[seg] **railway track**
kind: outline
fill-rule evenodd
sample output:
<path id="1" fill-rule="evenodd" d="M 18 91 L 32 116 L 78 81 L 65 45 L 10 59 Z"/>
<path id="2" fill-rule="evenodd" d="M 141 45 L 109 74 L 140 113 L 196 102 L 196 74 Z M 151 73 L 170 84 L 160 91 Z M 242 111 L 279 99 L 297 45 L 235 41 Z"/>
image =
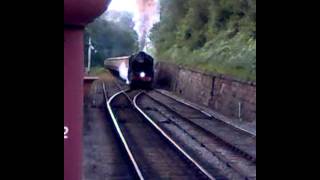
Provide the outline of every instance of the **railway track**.
<path id="1" fill-rule="evenodd" d="M 208 159 L 215 157 L 221 162 L 224 162 L 225 166 L 213 160 L 211 161 L 215 166 L 220 167 L 220 170 L 224 171 L 226 176 L 231 179 L 255 179 L 256 175 L 256 167 L 255 152 L 254 157 L 248 154 L 255 150 L 255 136 L 230 125 L 215 119 L 210 115 L 188 104 L 183 103 L 156 91 L 153 91 L 148 93 L 140 93 L 137 102 L 141 109 L 151 116 L 155 117 L 159 114 L 164 117 L 162 121 L 157 121 L 159 125 L 163 127 L 170 132 L 175 126 L 181 130 L 204 148 L 206 153 L 211 153 L 212 156 L 206 156 L 202 158 Z M 190 151 L 194 152 L 195 150 L 189 147 Z M 243 141 L 251 143 L 246 144 L 242 143 Z M 184 144 L 183 139 L 180 144 Z M 153 119 L 162 119 L 158 117 Z M 238 135 L 243 132 L 242 136 Z M 214 119 L 213 123 L 211 123 L 213 118 Z"/>
<path id="2" fill-rule="evenodd" d="M 84 107 L 84 115 L 83 144 L 84 149 L 83 156 L 83 179 L 97 180 L 106 179 L 136 179 L 136 175 L 134 169 L 127 163 L 129 159 L 127 158 L 126 153 L 123 149 L 122 144 L 118 140 L 118 138 L 114 130 L 113 125 L 108 114 L 105 110 L 105 95 L 103 91 L 103 85 L 109 88 L 110 96 L 112 92 L 118 89 L 115 87 L 111 87 L 113 83 L 102 83 L 104 82 L 110 82 L 106 80 L 96 80 L 93 84 L 86 102 L 87 106 Z"/>
<path id="3" fill-rule="evenodd" d="M 223 121 L 221 122 L 227 125 L 232 127 L 233 128 L 239 130 L 237 131 L 242 131 L 243 133 L 248 135 L 249 136 L 255 137 L 256 136 L 256 132 L 255 131 L 251 131 L 246 128 L 244 128 L 239 125 L 233 124 L 227 120 L 221 120 L 221 116 L 219 119 L 218 115 L 211 114 L 207 112 L 201 108 L 197 106 L 190 103 L 184 101 L 166 93 L 163 91 L 159 89 L 154 89 L 154 91 L 167 97 L 182 104 L 190 107 L 194 109 L 199 111 L 205 115 L 211 118 L 213 118 L 218 121 Z"/>
<path id="4" fill-rule="evenodd" d="M 230 146 L 233 150 L 238 152 L 242 154 L 246 158 L 254 163 L 256 162 L 256 135 L 249 132 L 241 128 L 234 126 L 219 119 L 191 105 L 178 100 L 171 97 L 161 92 L 156 90 L 149 93 L 148 94 L 150 97 L 169 109 L 177 115 L 184 119 L 189 121 L 194 124 L 202 128 L 218 138 L 225 143 Z"/>
<path id="5" fill-rule="evenodd" d="M 218 119 L 199 108 L 161 92 L 157 90 L 146 92 L 139 90 L 120 90 L 129 88 L 122 82 L 113 81 L 114 84 L 110 83 L 101 85 L 105 96 L 107 108 L 112 120 L 113 125 L 117 136 L 126 154 L 128 161 L 135 173 L 135 179 L 240 179 L 251 180 L 256 179 L 256 162 L 255 147 L 256 135 L 246 130 L 232 125 Z M 154 116 L 154 112 L 161 114 L 162 118 Z"/>
<path id="6" fill-rule="evenodd" d="M 140 110 L 137 109 L 137 105 L 135 102 L 137 96 L 141 92 L 137 90 L 135 91 L 120 91 L 108 99 L 107 103 L 107 107 L 112 119 L 113 124 L 117 132 L 119 138 L 130 160 L 130 163 L 135 170 L 138 179 L 227 179 L 217 172 L 213 171 L 209 172 L 205 169 L 195 160 L 188 154 L 155 123 L 144 113 Z"/>

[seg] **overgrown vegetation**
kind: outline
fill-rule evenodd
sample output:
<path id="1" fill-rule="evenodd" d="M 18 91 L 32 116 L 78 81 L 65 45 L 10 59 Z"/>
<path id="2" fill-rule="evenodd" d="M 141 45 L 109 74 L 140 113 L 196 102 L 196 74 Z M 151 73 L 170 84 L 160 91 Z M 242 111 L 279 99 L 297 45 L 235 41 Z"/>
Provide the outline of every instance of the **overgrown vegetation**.
<path id="1" fill-rule="evenodd" d="M 243 79 L 256 80 L 256 0 L 160 0 L 161 6 L 161 21 L 153 27 L 150 37 L 155 47 L 155 56 L 160 60 L 168 61 L 193 67 L 206 71 L 231 75 Z"/>
<path id="2" fill-rule="evenodd" d="M 132 20 L 132 14 L 126 12 L 122 12 L 110 11 L 98 18 L 92 23 L 87 26 L 85 30 L 85 46 L 84 50 L 85 54 L 85 65 L 87 65 L 88 54 L 88 40 L 90 35 L 92 40 L 92 44 L 97 51 L 96 52 L 92 51 L 91 60 L 92 58 L 92 66 L 103 66 L 103 62 L 106 58 L 120 56 L 124 56 L 136 52 L 138 49 L 138 36 L 134 28 L 134 23 Z"/>
<path id="3" fill-rule="evenodd" d="M 94 66 L 96 67 L 91 68 L 89 75 L 96 76 L 98 76 L 106 73 L 106 69 L 104 67 L 98 66 Z"/>

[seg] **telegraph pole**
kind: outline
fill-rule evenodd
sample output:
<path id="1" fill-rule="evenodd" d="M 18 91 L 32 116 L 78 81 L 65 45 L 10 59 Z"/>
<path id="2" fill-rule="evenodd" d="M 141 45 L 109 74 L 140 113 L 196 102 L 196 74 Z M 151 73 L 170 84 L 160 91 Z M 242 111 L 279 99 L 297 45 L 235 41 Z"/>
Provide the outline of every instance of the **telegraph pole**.
<path id="1" fill-rule="evenodd" d="M 91 49 L 93 49 L 93 47 L 91 41 L 91 37 L 89 37 L 89 41 L 88 54 L 88 59 L 87 72 L 89 75 L 91 64 Z"/>

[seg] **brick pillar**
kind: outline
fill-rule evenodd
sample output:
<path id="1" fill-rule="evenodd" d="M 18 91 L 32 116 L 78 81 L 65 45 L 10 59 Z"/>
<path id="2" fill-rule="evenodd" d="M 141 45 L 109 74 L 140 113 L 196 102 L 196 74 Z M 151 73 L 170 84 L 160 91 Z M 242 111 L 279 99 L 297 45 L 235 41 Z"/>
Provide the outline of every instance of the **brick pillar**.
<path id="1" fill-rule="evenodd" d="M 64 139 L 64 180 L 81 180 L 82 173 L 81 170 L 82 145 L 83 103 L 83 94 L 84 58 L 83 48 L 84 44 L 83 39 L 83 33 L 85 25 L 86 25 L 106 10 L 109 0 L 64 0 L 64 126 L 69 127 L 68 139 Z"/>

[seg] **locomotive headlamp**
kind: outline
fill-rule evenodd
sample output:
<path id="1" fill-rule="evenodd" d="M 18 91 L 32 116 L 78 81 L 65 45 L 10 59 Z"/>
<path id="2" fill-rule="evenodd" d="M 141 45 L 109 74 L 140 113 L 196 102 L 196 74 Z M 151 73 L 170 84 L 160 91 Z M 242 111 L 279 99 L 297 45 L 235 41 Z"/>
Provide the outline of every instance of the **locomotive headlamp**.
<path id="1" fill-rule="evenodd" d="M 146 72 L 140 72 L 140 77 L 143 78 L 144 78 L 146 74 L 144 73 Z"/>

